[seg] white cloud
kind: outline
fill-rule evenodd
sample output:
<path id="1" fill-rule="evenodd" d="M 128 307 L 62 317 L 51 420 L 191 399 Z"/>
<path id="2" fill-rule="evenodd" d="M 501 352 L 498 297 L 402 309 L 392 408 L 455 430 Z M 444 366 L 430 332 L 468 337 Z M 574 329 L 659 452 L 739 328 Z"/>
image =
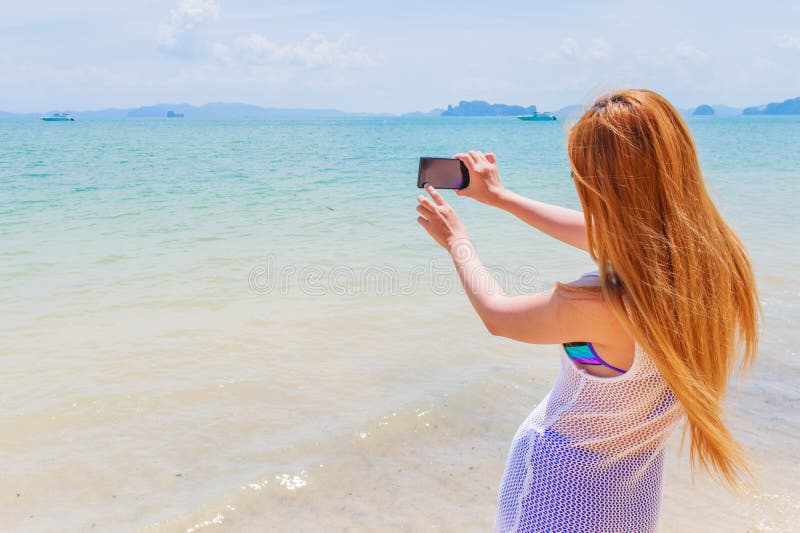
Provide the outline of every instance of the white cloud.
<path id="1" fill-rule="evenodd" d="M 212 46 L 211 51 L 211 56 L 223 63 L 228 64 L 232 63 L 233 59 L 229 47 L 223 43 L 217 42 Z"/>
<path id="2" fill-rule="evenodd" d="M 214 56 L 223 61 L 230 61 L 233 54 L 243 62 L 251 64 L 281 64 L 296 65 L 313 68 L 318 67 L 368 67 L 376 64 L 375 59 L 362 49 L 351 46 L 351 35 L 345 34 L 337 41 L 329 41 L 323 34 L 313 33 L 301 41 L 283 44 L 275 43 L 257 32 L 237 38 L 234 43 L 232 49 L 220 43 L 214 47 Z"/>
<path id="3" fill-rule="evenodd" d="M 602 38 L 595 38 L 585 45 L 581 45 L 574 37 L 565 37 L 561 42 L 557 52 L 546 55 L 546 59 L 553 61 L 558 61 L 568 59 L 582 61 L 607 61 L 613 58 L 613 50 L 608 41 Z"/>
<path id="4" fill-rule="evenodd" d="M 562 56 L 569 57 L 576 57 L 580 50 L 577 40 L 571 37 L 566 37 L 568 38 L 563 39 L 559 48 L 559 51 Z"/>
<path id="5" fill-rule="evenodd" d="M 187 45 L 187 40 L 192 36 L 193 31 L 199 23 L 219 17 L 220 7 L 217 0 L 179 0 L 177 5 L 169 11 L 168 20 L 158 26 L 156 34 L 156 43 L 162 50 L 179 50 Z"/>
<path id="6" fill-rule="evenodd" d="M 587 52 L 589 57 L 596 60 L 610 60 L 612 57 L 612 47 L 607 41 L 601 38 L 596 39 L 592 39 L 590 46 Z"/>
<path id="7" fill-rule="evenodd" d="M 752 61 L 751 64 L 754 71 L 759 71 L 770 70 L 778 67 L 777 66 L 776 63 L 769 59 L 761 56 L 755 56 Z"/>
<path id="8" fill-rule="evenodd" d="M 210 43 L 196 42 L 195 29 L 199 24 L 219 17 L 220 7 L 218 0 L 178 0 L 177 5 L 169 11 L 167 21 L 159 25 L 155 36 L 158 47 L 165 53 L 194 60 L 200 56 L 210 56 L 220 65 L 231 67 L 242 66 L 255 67 L 272 65 L 295 66 L 310 68 L 349 68 L 368 67 L 376 64 L 376 60 L 363 49 L 352 45 L 350 34 L 346 33 L 333 42 L 320 33 L 312 33 L 300 41 L 277 44 L 258 32 L 242 35 L 232 41 Z"/>
<path id="9" fill-rule="evenodd" d="M 777 39 L 776 40 L 776 45 L 781 48 L 792 48 L 800 50 L 800 36 L 794 36 L 784 35 Z"/>
<path id="10" fill-rule="evenodd" d="M 702 63 L 707 61 L 710 57 L 710 53 L 699 48 L 690 42 L 685 41 L 675 44 L 673 51 L 674 55 L 679 59 L 686 59 Z"/>

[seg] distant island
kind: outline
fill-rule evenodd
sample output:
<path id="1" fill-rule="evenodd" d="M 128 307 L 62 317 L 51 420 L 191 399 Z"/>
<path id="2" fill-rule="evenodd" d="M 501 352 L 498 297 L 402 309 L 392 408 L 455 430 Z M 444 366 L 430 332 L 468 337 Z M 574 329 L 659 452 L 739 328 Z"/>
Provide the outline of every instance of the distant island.
<path id="1" fill-rule="evenodd" d="M 713 116 L 715 113 L 713 107 L 706 104 L 704 104 L 699 106 L 693 111 L 692 115 L 697 116 Z"/>
<path id="2" fill-rule="evenodd" d="M 742 113 L 745 115 L 793 115 L 800 114 L 800 97 L 788 99 L 781 103 L 770 103 L 765 105 L 745 108 Z"/>
<path id="3" fill-rule="evenodd" d="M 251 104 L 216 102 L 198 106 L 187 104 L 166 103 L 125 109 L 114 108 L 82 111 L 66 110 L 71 114 L 81 119 L 106 120 L 116 120 L 128 118 L 141 118 L 156 119 L 188 117 L 194 119 L 217 120 L 253 120 L 298 119 L 347 118 L 366 117 L 381 117 L 398 116 L 390 113 L 351 113 L 335 109 L 280 108 L 262 107 Z M 0 118 L 36 118 L 53 112 L 17 113 L 0 111 Z M 441 110 L 437 110 L 437 116 Z"/>
<path id="4" fill-rule="evenodd" d="M 286 109 L 262 107 L 249 104 L 216 102 L 198 106 L 187 104 L 158 104 L 151 106 L 145 106 L 128 110 L 126 114 L 127 118 L 176 118 L 180 116 L 190 117 L 195 119 L 254 120 L 301 118 L 341 118 L 351 116 L 382 116 L 367 114 L 348 113 L 334 109 L 313 109 L 291 108 Z"/>
<path id="5" fill-rule="evenodd" d="M 420 111 L 404 113 L 400 115 L 403 118 L 419 118 L 440 117 L 445 110 L 440 108 L 436 108 L 432 110 L 427 112 Z"/>
<path id="6" fill-rule="evenodd" d="M 448 105 L 447 109 L 442 112 L 440 116 L 446 117 L 453 116 L 506 116 L 529 115 L 534 113 L 538 110 L 534 104 L 527 107 L 518 105 L 496 104 L 491 104 L 485 101 L 477 100 L 472 101 L 460 101 L 457 106 Z"/>
<path id="7" fill-rule="evenodd" d="M 263 107 L 252 104 L 217 102 L 197 106 L 184 103 L 179 104 L 167 103 L 123 109 L 115 108 L 81 111 L 68 109 L 64 111 L 80 119 L 107 120 L 118 120 L 128 118 L 142 119 L 188 118 L 206 120 L 259 120 L 302 119 L 370 118 L 399 117 L 403 118 L 464 117 L 504 117 L 534 114 L 538 110 L 536 105 L 527 106 L 493 103 L 481 100 L 462 100 L 456 106 L 448 105 L 446 109 L 438 108 L 428 111 L 420 111 L 400 114 L 394 113 L 356 113 L 327 108 L 320 109 Z M 746 115 L 800 115 L 800 96 L 780 102 L 750 107 L 744 109 L 718 104 L 679 109 L 684 116 L 705 116 L 726 117 Z M 560 121 L 577 119 L 586 110 L 586 105 L 567 105 L 554 112 Z M 37 119 L 42 116 L 51 114 L 53 110 L 44 112 L 24 113 L 0 111 L 0 119 Z"/>
<path id="8" fill-rule="evenodd" d="M 740 108 L 728 106 L 721 104 L 715 104 L 711 106 L 714 112 L 714 116 L 719 117 L 723 117 L 738 116 L 742 114 L 742 109 Z"/>

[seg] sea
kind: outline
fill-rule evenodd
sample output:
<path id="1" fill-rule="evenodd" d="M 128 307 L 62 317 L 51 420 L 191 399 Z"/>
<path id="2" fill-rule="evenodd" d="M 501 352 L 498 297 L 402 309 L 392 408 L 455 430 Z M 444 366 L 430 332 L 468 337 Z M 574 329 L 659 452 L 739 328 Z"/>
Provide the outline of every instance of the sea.
<path id="1" fill-rule="evenodd" d="M 63 531 L 486 531 L 492 528 L 500 479 L 513 432 L 551 387 L 560 365 L 557 347 L 524 344 L 489 336 L 468 304 L 448 257 L 416 223 L 416 175 L 419 156 L 448 156 L 471 149 L 495 152 L 505 186 L 541 201 L 579 208 L 566 157 L 566 123 L 523 122 L 512 118 L 370 118 L 239 121 L 175 119 L 80 120 L 69 124 L 16 119 L 0 121 L 0 531 Z M 660 532 L 796 532 L 800 521 L 800 255 L 798 244 L 800 183 L 800 116 L 687 117 L 710 191 L 722 214 L 746 244 L 754 262 L 764 318 L 756 366 L 731 384 L 726 418 L 750 457 L 757 483 L 736 494 L 691 467 L 678 430 L 668 448 Z M 595 268 L 586 254 L 548 237 L 503 212 L 446 192 L 485 262 L 510 294 L 538 292 Z"/>

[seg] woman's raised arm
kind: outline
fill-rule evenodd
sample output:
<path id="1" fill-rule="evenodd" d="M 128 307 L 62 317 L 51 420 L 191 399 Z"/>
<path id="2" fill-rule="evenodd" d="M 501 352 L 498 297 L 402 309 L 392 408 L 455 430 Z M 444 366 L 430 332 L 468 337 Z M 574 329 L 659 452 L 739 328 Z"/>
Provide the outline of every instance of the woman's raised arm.
<path id="1" fill-rule="evenodd" d="M 550 344 L 586 339 L 603 339 L 607 321 L 596 318 L 611 315 L 602 313 L 600 300 L 589 305 L 585 302 L 565 298 L 555 292 L 551 292 L 520 296 L 508 296 L 488 269 L 483 265 L 467 235 L 466 230 L 454 210 L 432 186 L 425 187 L 432 199 L 419 195 L 417 210 L 419 214 L 418 221 L 434 240 L 449 252 L 470 302 L 490 333 L 527 343 Z"/>
<path id="2" fill-rule="evenodd" d="M 501 183 L 494 154 L 472 151 L 454 156 L 466 165 L 470 173 L 470 185 L 465 189 L 457 191 L 458 195 L 472 198 L 485 204 L 500 208 L 512 214 L 524 222 L 557 239 L 583 250 L 588 248 L 584 216 L 582 212 L 530 199 L 506 189 Z"/>

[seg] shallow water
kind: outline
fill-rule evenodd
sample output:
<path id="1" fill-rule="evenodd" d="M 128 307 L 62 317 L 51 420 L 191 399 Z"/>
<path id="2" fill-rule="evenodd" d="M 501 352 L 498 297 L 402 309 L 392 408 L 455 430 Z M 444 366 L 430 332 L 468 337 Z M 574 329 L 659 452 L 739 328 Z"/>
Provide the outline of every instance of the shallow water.
<path id="1" fill-rule="evenodd" d="M 241 122 L 174 120 L 82 121 L 66 124 L 0 120 L 0 356 L 1 360 L 0 529 L 17 531 L 96 530 L 196 531 L 201 530 L 486 530 L 492 526 L 495 496 L 511 435 L 549 388 L 558 368 L 556 349 L 499 340 L 486 334 L 457 285 L 447 257 L 414 222 L 416 158 L 420 155 L 448 155 L 470 147 L 496 151 L 507 186 L 542 200 L 578 207 L 566 160 L 564 127 L 505 119 L 364 119 L 356 120 Z M 790 531 L 800 518 L 800 472 L 794 447 L 800 436 L 800 373 L 798 216 L 790 201 L 800 193 L 800 119 L 791 117 L 690 118 L 707 179 L 725 216 L 746 242 L 756 266 L 765 320 L 758 365 L 731 393 L 730 414 L 736 434 L 752 454 L 759 473 L 759 488 L 739 497 L 699 476 L 693 486 L 685 455 L 678 457 L 678 435 L 668 457 L 661 531 Z M 512 292 L 532 292 L 593 268 L 587 257 L 531 230 L 504 213 L 453 197 L 480 253 Z"/>

